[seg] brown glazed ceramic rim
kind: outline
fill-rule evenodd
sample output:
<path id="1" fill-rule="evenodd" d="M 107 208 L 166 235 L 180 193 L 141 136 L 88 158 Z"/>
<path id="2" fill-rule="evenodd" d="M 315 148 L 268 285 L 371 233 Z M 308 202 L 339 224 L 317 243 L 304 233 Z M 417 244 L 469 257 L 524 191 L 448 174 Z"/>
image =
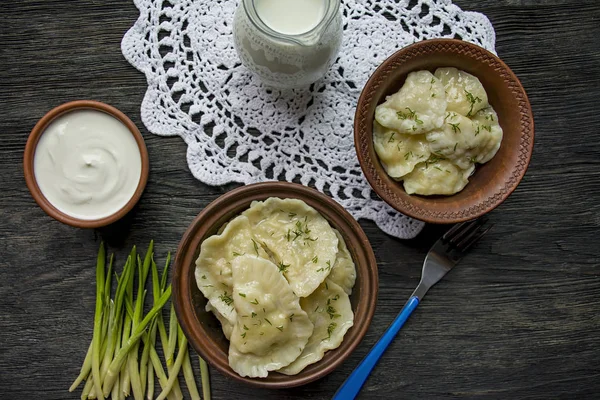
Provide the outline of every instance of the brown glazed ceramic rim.
<path id="1" fill-rule="evenodd" d="M 517 77 L 506 64 L 495 55 L 479 46 L 464 41 L 453 39 L 433 39 L 419 42 L 402 49 L 391 56 L 378 67 L 366 84 L 360 96 L 355 114 L 354 127 L 355 148 L 364 174 L 373 189 L 384 201 L 397 210 L 409 216 L 425 222 L 442 224 L 457 223 L 476 218 L 489 212 L 503 202 L 516 188 L 525 174 L 532 156 L 534 139 L 534 122 L 531 108 L 526 92 Z M 453 205 L 441 206 L 435 197 L 410 196 L 405 193 L 401 183 L 391 182 L 391 178 L 383 177 L 385 172 L 375 152 L 372 137 L 372 128 L 375 102 L 381 102 L 383 98 L 377 98 L 384 89 L 394 84 L 389 81 L 391 75 L 405 64 L 418 57 L 430 57 L 439 59 L 453 55 L 471 59 L 473 65 L 478 64 L 483 66 L 499 77 L 512 98 L 508 101 L 514 102 L 518 112 L 515 123 L 519 130 L 518 148 L 509 150 L 515 154 L 509 165 L 502 164 L 502 168 L 509 168 L 510 172 L 504 181 L 499 181 L 493 190 L 489 189 L 475 193 L 480 199 L 471 204 L 460 204 L 464 201 L 458 201 Z M 451 198 L 457 195 L 445 197 Z"/>
<path id="2" fill-rule="evenodd" d="M 343 207 L 327 196 L 313 189 L 301 185 L 284 182 L 266 182 L 241 187 L 227 193 L 211 203 L 196 217 L 183 236 L 178 248 L 172 282 L 174 307 L 181 326 L 189 342 L 199 354 L 203 358 L 221 373 L 231 378 L 254 386 L 266 388 L 288 388 L 303 385 L 321 378 L 330 373 L 344 361 L 360 343 L 367 331 L 375 311 L 378 288 L 378 277 L 376 260 L 368 239 L 358 223 Z M 355 316 L 354 325 L 346 334 L 341 346 L 326 353 L 323 359 L 293 377 L 271 372 L 267 378 L 249 378 L 241 377 L 230 368 L 226 351 L 220 347 L 225 340 L 219 328 L 211 328 L 210 324 L 200 322 L 198 315 L 206 313 L 201 305 L 195 306 L 193 296 L 197 296 L 206 301 L 197 288 L 195 278 L 195 263 L 202 241 L 216 232 L 220 226 L 248 208 L 253 200 L 265 200 L 270 197 L 301 199 L 314 208 L 330 222 L 343 236 L 355 262 L 357 270 L 357 278 L 351 299 Z"/>
<path id="3" fill-rule="evenodd" d="M 97 101 L 87 100 L 78 100 L 63 104 L 49 111 L 35 126 L 31 132 L 27 141 L 24 154 L 24 173 L 27 186 L 37 204 L 51 217 L 65 224 L 80 228 L 97 228 L 109 225 L 124 217 L 135 205 L 139 200 L 147 183 L 149 171 L 149 159 L 143 136 L 133 122 L 123 113 L 114 107 Z M 142 165 L 140 179 L 135 192 L 125 206 L 113 214 L 104 218 L 95 220 L 82 220 L 63 213 L 51 204 L 42 193 L 36 181 L 34 169 L 34 157 L 37 145 L 46 128 L 57 118 L 67 113 L 83 109 L 89 109 L 101 111 L 114 117 L 124 124 L 132 134 L 136 141 L 140 152 Z"/>

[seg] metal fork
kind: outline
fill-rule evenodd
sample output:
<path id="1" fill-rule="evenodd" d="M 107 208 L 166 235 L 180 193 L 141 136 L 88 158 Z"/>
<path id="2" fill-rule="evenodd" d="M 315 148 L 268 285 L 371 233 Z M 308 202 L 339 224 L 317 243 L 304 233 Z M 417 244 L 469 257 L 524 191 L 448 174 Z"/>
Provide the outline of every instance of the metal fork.
<path id="1" fill-rule="evenodd" d="M 486 225 L 487 218 L 483 217 L 479 219 L 455 225 L 438 240 L 429 251 L 424 261 L 421 279 L 417 287 L 398 315 L 384 334 L 342 385 L 334 395 L 333 400 L 343 400 L 354 399 L 359 392 L 370 373 L 382 355 L 429 289 L 443 278 L 463 257 L 469 248 L 491 229 L 492 225 Z"/>

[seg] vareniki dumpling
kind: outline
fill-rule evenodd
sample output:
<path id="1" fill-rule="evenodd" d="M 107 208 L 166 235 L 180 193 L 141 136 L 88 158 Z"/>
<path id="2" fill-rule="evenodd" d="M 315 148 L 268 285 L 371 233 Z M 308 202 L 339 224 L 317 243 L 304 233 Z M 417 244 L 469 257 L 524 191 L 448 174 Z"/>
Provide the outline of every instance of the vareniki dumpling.
<path id="1" fill-rule="evenodd" d="M 340 286 L 346 294 L 350 295 L 355 284 L 356 278 L 356 269 L 350 253 L 343 238 L 339 232 L 334 229 L 335 234 L 338 238 L 338 256 L 330 274 L 327 279 Z"/>
<path id="2" fill-rule="evenodd" d="M 231 261 L 244 254 L 254 252 L 249 219 L 243 216 L 239 216 L 228 223 L 226 227 L 220 235 L 211 236 L 202 243 L 200 253 L 196 263 L 195 277 L 199 289 L 217 311 L 233 325 L 237 318 L 233 304 L 232 295 L 232 280 Z"/>
<path id="3" fill-rule="evenodd" d="M 305 297 L 311 294 L 324 280 L 328 275 L 335 262 L 338 249 L 338 239 L 328 222 L 316 210 L 300 200 L 289 199 L 270 198 L 263 202 L 254 202 L 242 215 L 248 218 L 252 227 L 252 231 L 258 245 L 267 253 L 267 257 L 278 266 L 297 296 Z"/>
<path id="4" fill-rule="evenodd" d="M 299 300 L 275 264 L 269 260 L 249 255 L 237 257 L 232 263 L 233 273 L 233 299 L 238 318 L 231 334 L 229 354 L 229 362 L 232 369 L 242 376 L 255 377 L 266 377 L 269 371 L 273 371 L 289 365 L 301 354 L 313 332 L 313 325 L 299 304 Z"/>
<path id="5" fill-rule="evenodd" d="M 404 188 L 408 194 L 432 195 L 436 194 L 449 195 L 456 193 L 462 190 L 468 182 L 468 178 L 472 173 L 474 169 L 474 164 L 465 170 L 446 160 L 438 160 L 434 162 L 420 163 L 411 173 L 404 177 Z"/>
<path id="6" fill-rule="evenodd" d="M 353 313 L 348 295 L 341 287 L 334 283 L 330 279 L 326 279 L 324 283 L 310 296 L 300 300 L 302 309 L 307 313 L 314 327 L 314 331 L 301 355 L 289 365 L 279 370 L 282 374 L 293 375 L 298 373 L 307 366 L 322 359 L 326 351 L 339 347 L 345 334 L 353 325 Z"/>
<path id="7" fill-rule="evenodd" d="M 386 98 L 385 102 L 377 107 L 375 113 L 375 120 L 383 126 L 394 130 L 402 134 L 420 134 L 442 127 L 446 109 L 446 102 L 444 94 L 444 88 L 440 80 L 428 71 L 410 72 L 400 91 Z"/>
<path id="8" fill-rule="evenodd" d="M 476 163 L 485 163 L 491 160 L 499 150 L 503 136 L 503 131 L 499 124 L 497 115 L 493 108 L 489 107 L 481 110 L 473 117 L 473 121 L 476 127 L 478 141 L 477 146 L 479 150 L 476 159 Z"/>
<path id="9" fill-rule="evenodd" d="M 480 110 L 488 107 L 488 98 L 486 92 L 478 78 L 466 72 L 453 68 L 438 68 L 434 74 L 441 82 L 444 88 L 448 112 L 455 112 L 467 117 L 472 117 Z"/>
<path id="10" fill-rule="evenodd" d="M 409 135 L 400 133 L 384 127 L 376 121 L 374 123 L 374 145 L 377 153 L 387 174 L 393 178 L 398 179 L 412 171 L 418 163 L 429 158 L 431 152 L 430 148 L 423 135 Z"/>

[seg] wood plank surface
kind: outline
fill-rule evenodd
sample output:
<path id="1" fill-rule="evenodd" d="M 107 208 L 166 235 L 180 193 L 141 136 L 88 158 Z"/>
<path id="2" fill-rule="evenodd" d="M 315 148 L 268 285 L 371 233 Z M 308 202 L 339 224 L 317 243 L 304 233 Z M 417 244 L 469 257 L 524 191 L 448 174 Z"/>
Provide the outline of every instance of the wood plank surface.
<path id="1" fill-rule="evenodd" d="M 120 52 L 121 37 L 139 16 L 132 0 L 4 0 L 1 7 L 0 92 L 0 268 L 0 399 L 79 399 L 79 394 L 66 391 L 77 374 L 91 336 L 95 297 L 94 259 L 100 240 L 105 239 L 121 261 L 133 243 L 143 247 L 155 238 L 159 260 L 176 247 L 186 227 L 204 206 L 236 185 L 208 187 L 193 178 L 186 164 L 186 146 L 180 138 L 162 138 L 149 134 L 140 121 L 140 105 L 146 89 L 146 78 L 127 63 Z M 594 399 L 600 392 L 600 113 L 600 2 L 593 0 L 455 0 L 462 9 L 485 12 L 497 32 L 497 53 L 520 77 L 532 103 L 536 125 L 536 145 L 530 169 L 516 192 L 490 216 L 496 227 L 449 276 L 429 293 L 382 359 L 360 394 L 360 399 Z M 151 161 L 151 173 L 146 191 L 134 212 L 116 226 L 99 231 L 74 229 L 50 219 L 33 201 L 23 179 L 22 156 L 28 133 L 43 114 L 60 103 L 77 99 L 94 99 L 114 105 L 130 116 L 144 134 Z M 256 389 L 231 381 L 212 370 L 213 399 L 328 399 L 388 326 L 418 282 L 424 253 L 443 229 L 429 225 L 417 239 L 404 241 L 387 236 L 370 222 L 361 221 L 377 256 L 381 285 L 375 318 L 362 344 L 338 370 L 318 382 L 283 392 Z"/>

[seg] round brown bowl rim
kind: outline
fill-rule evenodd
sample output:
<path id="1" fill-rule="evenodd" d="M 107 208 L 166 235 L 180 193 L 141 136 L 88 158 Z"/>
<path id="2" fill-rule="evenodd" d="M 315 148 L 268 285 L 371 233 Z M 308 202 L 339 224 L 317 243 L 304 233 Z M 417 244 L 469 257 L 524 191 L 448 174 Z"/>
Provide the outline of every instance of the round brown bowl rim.
<path id="1" fill-rule="evenodd" d="M 533 152 L 535 131 L 532 110 L 527 94 L 519 79 L 504 61 L 489 51 L 478 45 L 456 39 L 429 39 L 412 44 L 397 51 L 385 60 L 373 73 L 362 90 L 357 105 L 354 122 L 354 133 L 355 147 L 363 173 L 373 190 L 388 204 L 398 211 L 411 217 L 428 223 L 441 224 L 459 223 L 473 219 L 488 213 L 502 203 L 517 187 L 527 171 Z M 519 149 L 519 163 L 513 170 L 511 177 L 501 189 L 489 195 L 482 202 L 467 209 L 456 211 L 433 211 L 416 206 L 395 195 L 380 178 L 368 150 L 368 145 L 364 146 L 363 139 L 372 142 L 372 138 L 365 138 L 366 133 L 364 129 L 365 124 L 373 121 L 365 121 L 370 98 L 393 70 L 402 56 L 423 47 L 427 48 L 435 44 L 478 52 L 490 62 L 497 65 L 496 70 L 500 70 L 506 74 L 506 79 L 512 83 L 514 92 L 518 93 L 520 103 L 521 137 Z"/>
<path id="2" fill-rule="evenodd" d="M 58 106 L 48 112 L 40 119 L 31 132 L 26 143 L 23 165 L 26 184 L 37 204 L 51 217 L 67 225 L 80 228 L 97 228 L 109 225 L 124 217 L 135 205 L 139 200 L 147 183 L 149 172 L 149 158 L 147 150 L 142 134 L 136 126 L 126 115 L 116 108 L 101 102 L 90 100 L 76 100 Z M 70 112 L 83 109 L 89 109 L 101 111 L 114 117 L 124 124 L 132 134 L 139 148 L 142 165 L 139 183 L 132 197 L 121 209 L 106 217 L 94 220 L 85 220 L 73 217 L 59 210 L 43 195 L 36 181 L 34 167 L 34 156 L 38 142 L 48 126 L 57 118 Z"/>
<path id="3" fill-rule="evenodd" d="M 265 182 L 239 187 L 219 197 L 203 209 L 188 227 L 179 244 L 175 260 L 172 282 L 172 290 L 173 302 L 179 322 L 189 342 L 204 359 L 221 373 L 238 381 L 258 387 L 276 389 L 289 388 L 303 385 L 324 377 L 338 367 L 355 349 L 365 336 L 375 311 L 378 289 L 378 276 L 375 256 L 366 235 L 356 220 L 340 205 L 329 197 L 311 188 L 299 184 L 283 182 Z M 347 347 L 341 346 L 331 352 L 345 350 L 336 355 L 336 359 L 311 374 L 303 376 L 303 371 L 298 375 L 283 378 L 277 381 L 270 381 L 266 379 L 241 377 L 230 368 L 227 360 L 222 360 L 217 354 L 216 346 L 204 343 L 205 329 L 197 321 L 191 296 L 191 285 L 196 285 L 194 277 L 195 260 L 194 255 L 195 249 L 190 246 L 197 240 L 201 243 L 200 235 L 206 235 L 223 216 L 233 212 L 240 213 L 255 200 L 264 200 L 270 197 L 295 198 L 302 195 L 314 198 L 314 203 L 327 212 L 318 211 L 331 223 L 331 218 L 335 218 L 351 228 L 339 233 L 358 245 L 358 255 L 365 261 L 364 265 L 357 265 L 357 269 L 362 268 L 365 272 L 365 278 L 356 281 L 365 297 L 362 298 L 354 311 L 355 323 L 352 329 L 356 330 L 351 337 Z M 359 310 L 363 318 L 358 326 L 356 315 Z"/>

